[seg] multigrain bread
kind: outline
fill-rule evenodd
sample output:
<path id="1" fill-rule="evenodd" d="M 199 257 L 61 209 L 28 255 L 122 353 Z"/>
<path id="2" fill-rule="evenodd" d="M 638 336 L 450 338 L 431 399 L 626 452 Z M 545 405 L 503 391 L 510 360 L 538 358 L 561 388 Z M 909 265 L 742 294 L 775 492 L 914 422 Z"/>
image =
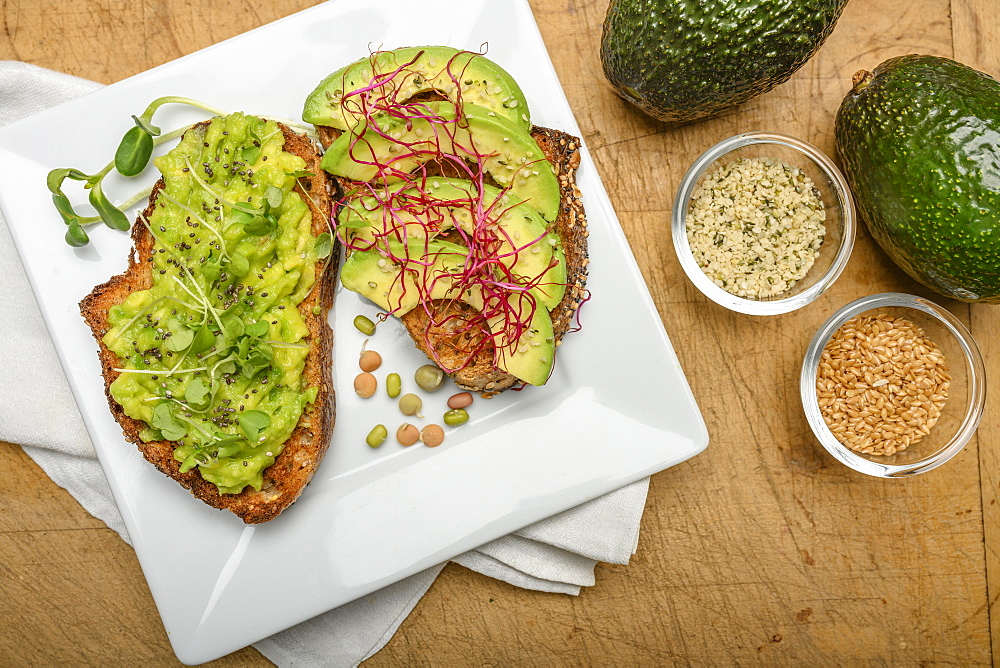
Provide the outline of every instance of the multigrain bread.
<path id="1" fill-rule="evenodd" d="M 472 307 L 458 300 L 436 302 L 432 309 L 414 308 L 400 318 L 417 347 L 430 358 L 440 360 L 442 367 L 459 369 L 448 374 L 459 387 L 488 396 L 507 390 L 521 382 L 516 377 L 497 368 L 494 363 L 495 351 L 492 340 L 483 330 L 478 333 L 460 324 L 466 319 L 447 317 L 451 315 L 472 316 L 475 312 Z M 572 135 L 555 129 L 533 126 L 531 134 L 554 169 L 560 186 L 560 209 L 552 228 L 561 238 L 567 266 L 567 285 L 562 301 L 550 312 L 557 347 L 570 329 L 578 308 L 586 298 L 587 267 L 589 263 L 587 242 L 588 229 L 581 193 L 576 183 L 576 172 L 580 163 L 580 140 Z M 340 134 L 335 129 L 319 125 L 317 129 L 322 144 L 327 149 Z M 335 177 L 344 193 L 355 189 L 351 181 Z M 437 321 L 447 323 L 437 327 L 428 312 L 434 313 Z M 498 186 L 487 174 L 486 182 Z M 435 174 L 432 165 L 428 175 Z M 471 358 L 468 351 L 475 351 Z"/>
<path id="2" fill-rule="evenodd" d="M 151 257 L 154 250 L 154 239 L 141 220 L 149 220 L 164 184 L 162 177 L 151 193 L 148 206 L 132 227 L 133 248 L 129 254 L 127 271 L 94 288 L 80 303 L 80 312 L 96 337 L 109 405 L 127 440 L 137 445 L 143 456 L 159 470 L 189 490 L 198 498 L 213 507 L 231 511 L 249 525 L 271 520 L 295 501 L 313 476 L 327 449 L 335 420 L 335 398 L 331 375 L 333 335 L 327 323 L 327 314 L 333 303 L 337 250 L 316 264 L 316 284 L 298 309 L 309 329 L 309 349 L 302 377 L 306 385 L 317 388 L 316 400 L 303 413 L 282 450 L 263 475 L 264 483 L 259 491 L 248 486 L 239 494 L 221 494 L 215 485 L 204 480 L 196 467 L 181 473 L 181 462 L 174 458 L 175 443 L 167 440 L 145 442 L 139 437 L 146 424 L 127 415 L 110 394 L 110 385 L 118 376 L 122 361 L 102 341 L 109 328 L 109 308 L 122 303 L 131 293 L 152 287 Z M 284 151 L 302 157 L 311 176 L 299 177 L 296 189 L 311 209 L 313 235 L 328 232 L 331 208 L 331 184 L 319 164 L 320 157 L 312 142 L 279 123 L 284 139 Z"/>

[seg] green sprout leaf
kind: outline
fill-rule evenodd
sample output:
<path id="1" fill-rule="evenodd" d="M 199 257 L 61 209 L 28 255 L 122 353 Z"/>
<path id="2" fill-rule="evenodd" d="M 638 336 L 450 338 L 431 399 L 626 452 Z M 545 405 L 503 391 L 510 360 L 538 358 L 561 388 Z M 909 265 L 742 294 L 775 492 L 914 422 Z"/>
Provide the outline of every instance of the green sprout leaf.
<path id="1" fill-rule="evenodd" d="M 238 418 L 239 426 L 248 439 L 253 442 L 257 441 L 262 431 L 271 425 L 271 420 L 267 413 L 254 409 L 243 412 Z"/>
<path id="2" fill-rule="evenodd" d="M 79 218 L 72 206 L 67 196 L 61 193 L 57 193 L 52 196 L 55 207 L 66 224 L 70 224 Z"/>
<path id="3" fill-rule="evenodd" d="M 151 121 L 153 113 L 155 113 L 156 108 L 151 105 L 144 114 L 138 117 L 132 114 L 132 117 L 138 128 L 151 137 L 158 136 L 162 133 L 159 127 L 152 125 Z"/>
<path id="4" fill-rule="evenodd" d="M 275 186 L 268 186 L 264 194 L 265 199 L 271 208 L 275 209 L 281 206 L 283 198 L 283 194 L 281 189 Z M 267 207 L 265 207 L 265 216 L 267 212 Z"/>
<path id="5" fill-rule="evenodd" d="M 90 202 L 100 216 L 102 221 L 110 228 L 122 231 L 126 231 L 131 227 L 128 219 L 122 211 L 112 205 L 103 192 L 99 181 L 92 186 L 89 196 Z"/>
<path id="6" fill-rule="evenodd" d="M 254 165 L 257 161 L 261 153 L 261 148 L 258 146 L 251 146 L 253 145 L 244 147 L 241 151 L 241 159 L 249 165 Z"/>
<path id="7" fill-rule="evenodd" d="M 172 334 L 166 341 L 165 346 L 169 351 L 180 352 L 188 348 L 191 344 L 194 338 L 194 331 L 188 329 L 184 329 L 180 331 Z"/>
<path id="8" fill-rule="evenodd" d="M 114 164 L 118 172 L 127 177 L 136 176 L 144 170 L 150 159 L 154 145 L 152 134 L 139 124 L 131 128 L 126 132 L 115 153 Z"/>
<path id="9" fill-rule="evenodd" d="M 168 440 L 175 441 L 179 440 L 187 434 L 187 427 L 175 418 L 168 402 L 163 402 L 154 407 L 151 424 L 155 428 L 160 430 L 164 438 Z"/>
<path id="10" fill-rule="evenodd" d="M 89 237 L 80 224 L 78 220 L 74 220 L 69 223 L 69 228 L 64 237 L 67 244 L 73 247 L 79 247 L 86 246 L 89 242 Z"/>
<path id="11" fill-rule="evenodd" d="M 61 187 L 63 182 L 67 177 L 73 180 L 86 181 L 92 177 L 74 168 L 58 168 L 51 170 L 47 176 L 47 188 L 54 194 L 61 194 Z"/>
<path id="12" fill-rule="evenodd" d="M 322 233 L 316 238 L 315 247 L 315 251 L 318 258 L 324 259 L 330 256 L 333 246 L 333 241 L 331 233 Z"/>
<path id="13" fill-rule="evenodd" d="M 198 354 L 204 352 L 213 346 L 216 342 L 215 335 L 208 326 L 202 326 L 197 331 L 191 345 L 191 353 Z"/>
<path id="14" fill-rule="evenodd" d="M 267 334 L 269 330 L 269 325 L 266 320 L 259 320 L 249 325 L 246 325 L 245 329 L 245 333 L 252 338 L 259 338 Z"/>
<path id="15" fill-rule="evenodd" d="M 270 233 L 272 226 L 266 218 L 262 216 L 257 216 L 252 218 L 250 222 L 245 225 L 245 230 L 247 234 L 254 236 L 264 236 Z"/>
<path id="16" fill-rule="evenodd" d="M 192 408 L 201 409 L 205 407 L 210 399 L 211 395 L 210 387 L 200 378 L 197 377 L 189 381 L 185 389 L 184 399 Z"/>
<path id="17" fill-rule="evenodd" d="M 238 252 L 234 252 L 229 257 L 229 266 L 231 271 L 234 276 L 239 277 L 243 276 L 249 272 L 249 262 L 243 254 Z"/>

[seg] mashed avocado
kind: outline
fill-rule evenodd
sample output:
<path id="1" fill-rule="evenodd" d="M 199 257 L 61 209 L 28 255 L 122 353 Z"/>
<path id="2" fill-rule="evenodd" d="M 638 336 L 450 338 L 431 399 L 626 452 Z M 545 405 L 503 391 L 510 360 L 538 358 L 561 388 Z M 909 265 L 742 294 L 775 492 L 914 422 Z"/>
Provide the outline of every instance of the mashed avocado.
<path id="1" fill-rule="evenodd" d="M 165 185 L 149 218 L 138 223 L 146 225 L 156 242 L 151 259 L 153 287 L 134 293 L 108 313 L 111 327 L 102 341 L 119 356 L 122 372 L 109 389 L 128 416 L 147 423 L 142 439 L 175 441 L 174 455 L 185 471 L 197 466 L 203 478 L 215 484 L 221 493 L 236 494 L 246 487 L 261 488 L 263 471 L 273 463 L 308 404 L 315 400 L 317 389 L 304 386 L 303 369 L 308 350 L 308 329 L 297 307 L 315 284 L 316 244 L 309 205 L 292 189 L 305 166 L 303 159 L 283 151 L 284 136 L 275 122 L 235 113 L 189 130 L 176 148 L 154 162 L 164 175 Z"/>

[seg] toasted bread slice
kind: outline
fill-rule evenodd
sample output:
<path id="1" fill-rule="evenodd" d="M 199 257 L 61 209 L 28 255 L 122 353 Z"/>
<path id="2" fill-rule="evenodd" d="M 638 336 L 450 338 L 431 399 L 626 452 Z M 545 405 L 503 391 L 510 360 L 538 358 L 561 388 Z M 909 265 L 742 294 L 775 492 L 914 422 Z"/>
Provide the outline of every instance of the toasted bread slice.
<path id="1" fill-rule="evenodd" d="M 154 251 L 154 240 L 146 226 L 137 221 L 131 231 L 134 246 L 129 256 L 127 271 L 94 288 L 79 304 L 82 314 L 97 340 L 107 396 L 112 414 L 121 426 L 126 439 L 137 445 L 142 455 L 158 469 L 213 507 L 231 511 L 249 525 L 271 520 L 297 499 L 317 469 L 329 444 L 335 418 L 335 399 L 331 373 L 333 336 L 327 322 L 327 314 L 333 303 L 335 268 L 326 265 L 337 262 L 338 252 L 316 263 L 316 285 L 298 308 L 309 330 L 307 341 L 310 347 L 303 372 L 304 383 L 318 391 L 315 401 L 307 407 L 275 461 L 263 474 L 264 483 L 259 491 L 248 486 L 239 494 L 220 494 L 216 486 L 202 478 L 197 467 L 181 473 L 181 463 L 173 457 L 176 443 L 167 440 L 143 442 L 139 434 L 147 425 L 128 416 L 110 394 L 110 385 L 118 376 L 122 361 L 102 341 L 109 328 L 108 312 L 111 307 L 120 304 L 133 292 L 149 289 L 152 285 L 151 255 Z M 314 176 L 300 178 L 297 189 L 312 210 L 312 232 L 317 235 L 329 230 L 331 203 L 330 181 L 319 166 L 319 153 L 310 141 L 279 124 L 285 139 L 284 150 L 306 160 L 306 169 Z M 164 186 L 162 177 L 154 187 L 147 207 L 139 219 L 148 219 Z"/>
<path id="2" fill-rule="evenodd" d="M 443 367 L 459 370 L 447 374 L 462 388 L 491 396 L 520 383 L 516 377 L 497 368 L 494 362 L 495 352 L 492 340 L 483 329 L 479 334 L 461 325 L 462 319 L 447 317 L 457 315 L 474 316 L 475 310 L 463 302 L 453 300 L 449 302 L 436 302 L 431 309 L 414 308 L 401 318 L 416 346 L 432 359 L 439 359 Z M 579 139 L 565 132 L 533 125 L 531 133 L 549 162 L 553 165 L 559 182 L 561 198 L 559 214 L 553 224 L 553 229 L 561 238 L 567 266 L 567 288 L 561 301 L 550 313 L 557 346 L 569 330 L 578 307 L 586 297 L 587 267 L 589 263 L 587 245 L 588 229 L 581 193 L 576 184 L 576 172 L 580 164 Z M 317 127 L 321 142 L 327 148 L 340 134 L 330 127 Z M 352 189 L 350 181 L 338 179 L 344 192 Z M 433 319 L 447 324 L 437 327 Z"/>

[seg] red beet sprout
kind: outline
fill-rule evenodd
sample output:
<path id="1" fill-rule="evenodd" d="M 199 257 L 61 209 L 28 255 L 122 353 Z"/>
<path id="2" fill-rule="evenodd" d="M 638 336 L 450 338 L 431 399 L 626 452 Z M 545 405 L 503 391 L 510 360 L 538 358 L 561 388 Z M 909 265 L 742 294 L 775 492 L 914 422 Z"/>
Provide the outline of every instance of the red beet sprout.
<path id="1" fill-rule="evenodd" d="M 506 205 L 511 186 L 501 187 L 493 201 L 487 201 L 486 161 L 496 154 L 479 151 L 471 132 L 465 133 L 469 145 L 458 142 L 458 134 L 464 123 L 462 91 L 465 69 L 478 52 L 458 52 L 433 76 L 436 81 L 443 73 L 451 83 L 451 90 L 439 91 L 448 102 L 435 101 L 441 111 L 424 101 L 400 99 L 414 78 L 424 76 L 412 67 L 424 52 L 389 72 L 379 72 L 379 51 L 371 55 L 372 79 L 366 86 L 344 93 L 340 101 L 346 116 L 361 119 L 348 147 L 353 161 L 375 168 L 375 178 L 357 183 L 341 204 L 364 221 L 376 210 L 381 211 L 381 223 L 361 228 L 366 235 L 354 234 L 354 226 L 338 226 L 337 233 L 348 252 L 376 251 L 398 271 L 392 287 L 404 296 L 411 288 L 418 291 L 418 302 L 428 319 L 424 342 L 437 363 L 451 373 L 465 367 L 490 345 L 500 359 L 513 354 L 528 331 L 538 305 L 531 288 L 546 286 L 545 275 L 557 262 L 556 257 L 536 276 L 520 276 L 513 271 L 517 255 L 546 240 L 548 231 L 521 244 L 499 223 L 519 202 Z M 473 186 L 460 196 L 439 198 L 432 193 L 435 180 L 452 177 L 468 180 Z M 432 240 L 445 232 L 469 250 L 459 265 L 448 246 L 435 252 Z M 455 368 L 446 368 L 437 349 L 442 333 L 464 360 Z M 382 160 L 373 146 L 376 135 L 389 143 L 389 158 Z M 447 299 L 431 300 L 435 288 L 444 282 Z M 472 229 L 465 229 L 455 212 L 469 212 Z M 478 310 L 463 307 L 463 296 L 477 302 Z M 463 53 L 472 55 L 460 69 L 455 62 Z M 437 263 L 443 253 L 450 256 L 451 262 Z M 491 321 L 503 324 L 491 329 Z"/>

